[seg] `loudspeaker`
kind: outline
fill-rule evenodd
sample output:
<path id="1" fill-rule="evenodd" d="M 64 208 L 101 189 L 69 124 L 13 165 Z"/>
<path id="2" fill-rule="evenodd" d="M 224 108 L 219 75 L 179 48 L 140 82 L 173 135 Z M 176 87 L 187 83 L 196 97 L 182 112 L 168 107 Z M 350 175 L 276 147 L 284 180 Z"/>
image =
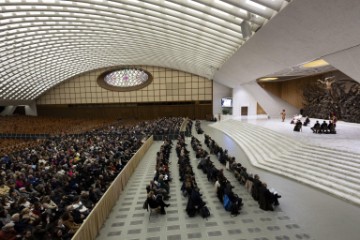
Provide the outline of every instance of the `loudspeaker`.
<path id="1" fill-rule="evenodd" d="M 240 24 L 243 37 L 243 38 L 247 39 L 247 38 L 251 37 L 252 33 L 251 31 L 251 27 L 249 22 L 244 20 L 241 24 Z"/>

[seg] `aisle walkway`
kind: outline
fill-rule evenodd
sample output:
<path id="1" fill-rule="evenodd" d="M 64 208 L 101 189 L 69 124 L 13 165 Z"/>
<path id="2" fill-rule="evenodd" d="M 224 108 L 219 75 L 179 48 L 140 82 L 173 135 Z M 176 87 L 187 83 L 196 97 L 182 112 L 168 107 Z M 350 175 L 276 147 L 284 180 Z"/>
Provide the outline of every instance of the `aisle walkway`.
<path id="1" fill-rule="evenodd" d="M 281 210 L 281 206 L 277 208 L 275 212 L 267 212 L 260 209 L 257 203 L 245 189 L 242 185 L 240 185 L 232 173 L 226 170 L 224 166 L 220 164 L 214 155 L 209 155 L 214 164 L 219 169 L 224 168 L 224 174 L 234 187 L 233 191 L 240 196 L 243 200 L 244 205 L 239 215 L 235 217 L 230 215 L 230 213 L 225 211 L 222 205 L 218 199 L 215 193 L 214 185 L 207 180 L 207 176 L 200 170 L 195 167 L 194 171 L 203 194 L 206 198 L 205 199 L 208 203 L 212 214 L 209 220 L 214 222 L 216 227 L 218 238 L 209 238 L 212 239 L 257 239 L 261 240 L 272 239 L 276 240 L 305 239 L 311 239 L 311 237 L 292 219 L 284 212 Z M 209 150 L 204 143 L 204 135 L 193 134 L 199 139 L 202 144 L 203 148 L 209 152 Z M 197 166 L 197 161 L 195 157 L 195 153 L 191 151 L 192 166 Z M 190 149 L 190 139 L 188 143 Z M 211 201 L 207 201 L 209 198 Z"/>
<path id="2" fill-rule="evenodd" d="M 252 200 L 251 196 L 237 183 L 232 175 L 228 173 L 225 174 L 235 187 L 235 192 L 244 198 L 244 207 L 239 216 L 233 217 L 223 209 L 222 204 L 218 201 L 212 184 L 208 182 L 206 176 L 196 168 L 197 162 L 193 151 L 190 145 L 190 139 L 186 139 L 188 144 L 187 149 L 191 152 L 192 165 L 195 173 L 196 179 L 204 198 L 212 214 L 207 221 L 199 216 L 193 218 L 189 218 L 185 211 L 187 199 L 182 196 L 180 192 L 181 183 L 179 179 L 176 154 L 175 149 L 176 142 L 173 140 L 173 148 L 170 157 L 171 162 L 170 169 L 172 173 L 173 179 L 170 185 L 170 207 L 166 209 L 167 215 L 159 215 L 151 216 L 149 221 L 149 213 L 141 207 L 146 197 L 145 187 L 152 178 L 154 173 L 156 152 L 160 149 L 161 142 L 154 142 L 134 173 L 120 198 L 100 232 L 97 240 L 120 240 L 140 239 L 145 240 L 220 239 L 226 240 L 229 239 L 285 240 L 294 239 L 313 239 L 299 225 L 284 212 L 280 209 L 274 212 L 266 212 L 259 209 L 256 202 Z M 220 167 L 213 155 L 211 158 L 218 167 Z M 197 135 L 198 139 L 203 142 L 203 136 Z"/>

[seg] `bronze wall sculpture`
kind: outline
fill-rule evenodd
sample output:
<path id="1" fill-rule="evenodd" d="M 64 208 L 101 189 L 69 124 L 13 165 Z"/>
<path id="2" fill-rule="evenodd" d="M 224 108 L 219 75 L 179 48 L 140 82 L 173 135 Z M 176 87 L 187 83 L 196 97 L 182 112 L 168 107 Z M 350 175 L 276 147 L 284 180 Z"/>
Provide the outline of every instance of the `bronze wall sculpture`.
<path id="1" fill-rule="evenodd" d="M 360 123 L 360 84 L 352 79 L 337 80 L 333 77 L 329 77 L 309 84 L 303 89 L 304 105 L 304 115 L 314 118 L 328 119 L 330 114 L 336 114 L 337 119 L 349 122 L 353 122 Z"/>

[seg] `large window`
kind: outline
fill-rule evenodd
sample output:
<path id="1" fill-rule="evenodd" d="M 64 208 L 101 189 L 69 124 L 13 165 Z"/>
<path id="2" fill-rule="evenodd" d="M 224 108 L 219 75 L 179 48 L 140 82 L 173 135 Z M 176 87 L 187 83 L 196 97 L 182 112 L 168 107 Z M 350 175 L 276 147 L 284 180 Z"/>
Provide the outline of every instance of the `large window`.
<path id="1" fill-rule="evenodd" d="M 103 73 L 99 76 L 98 81 L 99 85 L 104 88 L 109 90 L 118 91 L 130 91 L 140 89 L 145 87 L 150 84 L 153 78 L 151 74 L 143 69 L 135 68 L 126 68 Z"/>

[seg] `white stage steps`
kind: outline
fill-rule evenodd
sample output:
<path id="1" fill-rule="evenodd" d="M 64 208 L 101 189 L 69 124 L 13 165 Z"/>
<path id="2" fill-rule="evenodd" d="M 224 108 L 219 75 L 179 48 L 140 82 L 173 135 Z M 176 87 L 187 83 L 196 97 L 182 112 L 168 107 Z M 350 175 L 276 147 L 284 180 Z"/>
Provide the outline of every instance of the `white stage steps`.
<path id="1" fill-rule="evenodd" d="M 282 175 L 323 190 L 354 203 L 360 205 L 360 154 L 306 144 L 292 139 L 269 129 L 236 120 L 227 120 L 210 125 L 213 127 L 220 130 L 235 140 L 244 151 L 253 165 L 262 169 Z"/>

